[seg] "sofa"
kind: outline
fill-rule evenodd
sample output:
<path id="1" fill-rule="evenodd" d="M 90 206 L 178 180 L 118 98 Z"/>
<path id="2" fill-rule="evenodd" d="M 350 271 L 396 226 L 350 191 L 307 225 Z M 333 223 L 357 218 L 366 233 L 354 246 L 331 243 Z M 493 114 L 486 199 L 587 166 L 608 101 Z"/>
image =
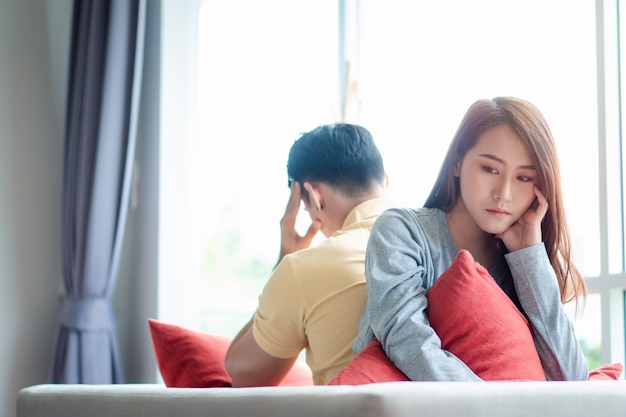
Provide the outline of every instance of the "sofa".
<path id="1" fill-rule="evenodd" d="M 431 417 L 452 416 L 501 417 L 544 416 L 557 417 L 626 416 L 626 380 L 607 381 L 549 382 L 388 382 L 358 385 L 310 386 L 289 386 L 242 388 L 170 388 L 160 384 L 70 385 L 43 384 L 23 388 L 17 396 L 17 417 L 129 417 L 152 416 L 204 417 L 251 416 L 266 417 L 296 416 L 357 417 L 412 416 Z"/>
<path id="2" fill-rule="evenodd" d="M 546 382 L 543 374 L 533 371 L 536 353 L 523 315 L 511 314 L 518 322 L 505 321 L 506 328 L 493 330 L 497 338 L 483 332 L 493 326 L 487 322 L 474 329 L 471 348 L 450 344 L 449 349 L 459 349 L 459 357 L 468 352 L 479 355 L 462 358 L 485 382 L 410 382 L 388 359 L 376 339 L 358 355 L 327 385 L 312 385 L 311 369 L 298 361 L 278 386 L 267 387 L 233 388 L 229 376 L 224 367 L 224 357 L 232 338 L 221 335 L 211 334 L 152 319 L 148 320 L 156 357 L 163 384 L 122 384 L 100 385 L 78 384 L 42 384 L 22 388 L 17 397 L 17 417 L 141 417 L 145 416 L 210 417 L 214 416 L 303 417 L 311 416 L 338 417 L 467 416 L 496 417 L 546 416 L 553 417 L 626 416 L 626 381 L 622 377 L 623 364 L 607 364 L 590 372 L 588 381 Z M 465 326 L 467 321 L 459 318 L 449 330 L 441 329 L 442 341 Z M 477 332 L 485 340 L 490 340 L 489 350 L 475 340 Z M 495 305 L 501 317 L 507 305 Z M 447 310 L 446 317 L 454 316 Z M 467 275 L 457 272 L 456 277 Z"/>

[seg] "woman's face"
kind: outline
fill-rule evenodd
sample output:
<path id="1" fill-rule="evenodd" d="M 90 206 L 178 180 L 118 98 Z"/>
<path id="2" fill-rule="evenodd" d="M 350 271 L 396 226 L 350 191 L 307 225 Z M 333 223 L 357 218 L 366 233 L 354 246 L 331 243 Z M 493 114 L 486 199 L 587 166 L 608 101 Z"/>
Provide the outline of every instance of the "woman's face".
<path id="1" fill-rule="evenodd" d="M 499 125 L 490 128 L 480 135 L 476 144 L 468 151 L 455 169 L 455 176 L 460 176 L 460 197 L 469 215 L 483 231 L 492 234 L 498 234 L 504 232 L 524 214 L 535 199 L 534 187 L 537 177 L 537 172 L 528 150 L 517 133 L 509 125 Z"/>

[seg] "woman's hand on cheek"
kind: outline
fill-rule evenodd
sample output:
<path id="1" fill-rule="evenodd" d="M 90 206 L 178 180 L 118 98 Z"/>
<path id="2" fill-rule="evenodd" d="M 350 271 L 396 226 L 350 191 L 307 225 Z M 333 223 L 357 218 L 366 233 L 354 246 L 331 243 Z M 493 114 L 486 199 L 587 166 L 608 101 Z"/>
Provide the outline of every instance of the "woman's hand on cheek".
<path id="1" fill-rule="evenodd" d="M 510 252 L 525 248 L 542 242 L 541 223 L 547 212 L 548 208 L 548 203 L 542 192 L 535 186 L 534 190 L 537 202 L 536 207 L 533 203 L 522 216 L 505 231 L 497 236 L 505 245 Z"/>

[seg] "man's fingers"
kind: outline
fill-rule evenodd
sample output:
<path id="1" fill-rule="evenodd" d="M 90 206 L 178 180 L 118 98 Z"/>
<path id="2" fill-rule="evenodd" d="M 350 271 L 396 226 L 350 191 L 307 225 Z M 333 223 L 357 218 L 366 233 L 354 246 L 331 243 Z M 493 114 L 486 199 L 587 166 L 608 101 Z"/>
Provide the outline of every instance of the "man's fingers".
<path id="1" fill-rule="evenodd" d="M 290 195 L 287 206 L 287 211 L 293 210 L 295 208 L 299 208 L 300 201 L 301 197 L 300 184 L 296 181 L 292 181 Z"/>
<path id="2" fill-rule="evenodd" d="M 291 191 L 290 195 L 282 221 L 290 225 L 290 226 L 295 225 L 297 215 L 300 208 L 301 194 L 300 189 L 300 185 L 297 181 L 292 181 L 291 187 Z"/>

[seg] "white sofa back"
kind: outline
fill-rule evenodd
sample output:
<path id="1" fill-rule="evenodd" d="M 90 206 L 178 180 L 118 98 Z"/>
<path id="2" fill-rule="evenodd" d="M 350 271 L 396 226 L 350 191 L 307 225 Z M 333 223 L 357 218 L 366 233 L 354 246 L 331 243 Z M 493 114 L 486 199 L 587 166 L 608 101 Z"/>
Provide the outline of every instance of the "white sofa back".
<path id="1" fill-rule="evenodd" d="M 143 384 L 108 385 L 38 385 L 21 389 L 17 399 L 17 417 L 136 417 L 143 416 L 214 417 L 238 416 L 279 417 L 283 416 L 298 417 L 320 416 L 355 417 L 415 416 L 426 417 L 519 417 L 523 416 L 576 417 L 603 416 L 611 417 L 626 416 L 626 380 L 614 381 L 554 382 L 492 382 L 478 383 L 456 382 L 396 382 L 351 386 L 268 387 L 258 388 L 167 388 L 161 385 Z"/>

